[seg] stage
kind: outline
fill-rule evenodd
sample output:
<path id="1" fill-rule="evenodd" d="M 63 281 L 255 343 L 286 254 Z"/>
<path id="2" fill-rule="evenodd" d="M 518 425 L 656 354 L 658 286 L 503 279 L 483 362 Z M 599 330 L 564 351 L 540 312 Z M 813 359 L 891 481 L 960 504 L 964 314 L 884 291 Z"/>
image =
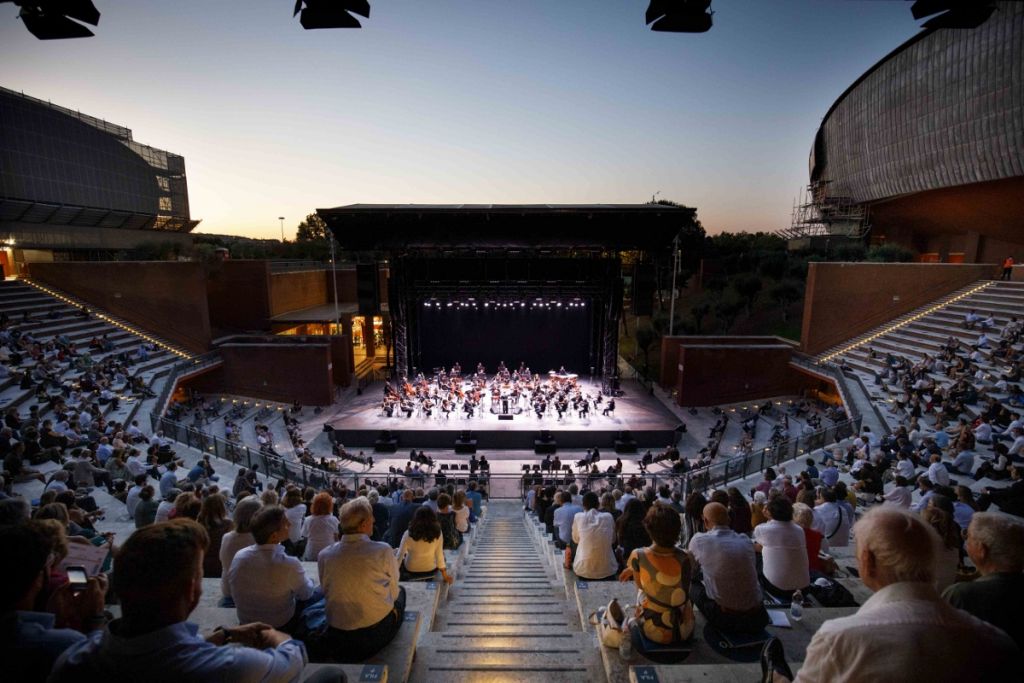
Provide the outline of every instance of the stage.
<path id="1" fill-rule="evenodd" d="M 596 446 L 611 453 L 624 432 L 629 432 L 638 449 L 663 449 L 676 441 L 675 429 L 681 423 L 662 403 L 635 381 L 624 381 L 622 387 L 623 395 L 615 398 L 615 411 L 607 416 L 601 414 L 606 403 L 583 419 L 570 410 L 560 421 L 552 410 L 540 418 L 527 410 L 502 417 L 489 410 L 489 400 L 482 413 L 470 418 L 454 411 L 448 419 L 438 413 L 429 418 L 421 415 L 388 417 L 381 410 L 382 383 L 371 384 L 362 394 L 346 397 L 334 417 L 325 424 L 333 428 L 335 441 L 348 448 L 373 449 L 384 431 L 389 431 L 397 449 L 455 449 L 462 432 L 468 430 L 477 450 L 533 450 L 543 431 L 548 431 L 557 449 L 584 449 Z M 582 381 L 583 391 L 596 396 L 600 388 L 599 384 Z"/>

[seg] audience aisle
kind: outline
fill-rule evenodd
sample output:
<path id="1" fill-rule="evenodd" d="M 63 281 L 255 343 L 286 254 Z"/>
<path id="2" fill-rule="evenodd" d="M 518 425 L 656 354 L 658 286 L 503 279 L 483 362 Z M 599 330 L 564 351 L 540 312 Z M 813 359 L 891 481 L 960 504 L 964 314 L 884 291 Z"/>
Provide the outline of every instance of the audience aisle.
<path id="1" fill-rule="evenodd" d="M 461 681 L 589 681 L 605 680 L 593 637 L 581 628 L 576 608 L 567 601 L 564 587 L 547 560 L 545 551 L 534 542 L 525 525 L 521 504 L 510 501 L 492 501 L 469 553 L 468 564 L 450 591 L 448 602 L 439 612 L 432 632 L 423 636 L 419 643 L 412 680 L 418 683 L 435 683 Z"/>

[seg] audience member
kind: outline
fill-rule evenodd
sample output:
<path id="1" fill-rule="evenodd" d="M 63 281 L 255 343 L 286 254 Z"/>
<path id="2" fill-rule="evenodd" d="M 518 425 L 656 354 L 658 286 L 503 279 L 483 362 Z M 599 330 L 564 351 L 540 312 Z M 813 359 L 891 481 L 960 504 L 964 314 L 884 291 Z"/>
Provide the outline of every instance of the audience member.
<path id="1" fill-rule="evenodd" d="M 582 496 L 583 511 L 575 514 L 571 529 L 571 539 L 577 545 L 572 567 L 575 574 L 581 579 L 593 581 L 614 580 L 618 573 L 618 562 L 613 551 L 614 537 L 614 521 L 610 514 L 601 512 L 597 509 L 599 501 L 596 493 L 589 491 Z"/>
<path id="2" fill-rule="evenodd" d="M 793 505 L 785 495 L 776 495 L 768 502 L 767 509 L 769 521 L 755 528 L 753 533 L 754 549 L 762 554 L 763 562 L 763 573 L 769 590 L 782 597 L 789 597 L 794 590 L 803 589 L 810 583 L 808 555 L 805 534 L 802 528 L 793 522 Z"/>

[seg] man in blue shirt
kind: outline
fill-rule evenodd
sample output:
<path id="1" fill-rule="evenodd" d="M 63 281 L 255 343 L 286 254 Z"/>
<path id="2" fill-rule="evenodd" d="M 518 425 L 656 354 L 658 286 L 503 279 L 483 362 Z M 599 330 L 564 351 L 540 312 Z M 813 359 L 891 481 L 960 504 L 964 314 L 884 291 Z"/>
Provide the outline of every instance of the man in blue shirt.
<path id="1" fill-rule="evenodd" d="M 572 528 L 575 515 L 583 511 L 582 507 L 572 502 L 572 493 L 564 491 L 560 493 L 560 498 L 562 505 L 554 512 L 553 519 L 558 536 L 559 548 L 563 548 L 571 543 L 572 539 Z"/>
<path id="2" fill-rule="evenodd" d="M 160 477 L 159 484 L 159 489 L 161 498 L 165 498 L 170 491 L 178 486 L 178 481 L 176 473 L 177 467 L 177 463 L 172 461 L 167 464 L 165 473 Z"/>
<path id="3" fill-rule="evenodd" d="M 106 629 L 69 648 L 56 663 L 50 679 L 52 683 L 104 680 L 131 680 L 182 683 L 206 681 L 264 681 L 271 683 L 298 681 L 307 659 L 304 644 L 260 622 L 215 630 L 206 640 L 197 634 L 198 627 L 186 621 L 199 602 L 202 590 L 203 557 L 209 542 L 205 529 L 190 519 L 176 519 L 169 522 L 153 524 L 133 532 L 118 553 L 113 585 L 122 602 L 122 617 L 110 623 Z M 221 647 L 232 642 L 244 647 Z"/>
<path id="4" fill-rule="evenodd" d="M 468 485 L 468 489 L 466 493 L 466 499 L 472 501 L 470 509 L 470 521 L 475 522 L 479 519 L 482 509 L 482 496 L 478 490 L 478 485 L 476 481 L 470 481 Z"/>

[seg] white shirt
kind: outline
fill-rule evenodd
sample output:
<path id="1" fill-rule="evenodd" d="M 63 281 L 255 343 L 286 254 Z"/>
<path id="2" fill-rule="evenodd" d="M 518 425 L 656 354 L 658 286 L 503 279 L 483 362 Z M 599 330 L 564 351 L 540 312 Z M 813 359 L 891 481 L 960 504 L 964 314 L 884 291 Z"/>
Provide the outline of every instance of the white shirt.
<path id="1" fill-rule="evenodd" d="M 1016 437 L 1013 442 L 1009 449 L 1008 455 L 1011 456 L 1020 455 L 1024 455 L 1024 435 Z"/>
<path id="2" fill-rule="evenodd" d="M 446 568 L 443 550 L 443 534 L 431 541 L 416 540 L 411 538 L 407 530 L 403 535 L 399 547 L 396 552 L 396 557 L 400 565 L 404 561 L 405 568 L 411 572 L 425 572 Z"/>
<path id="3" fill-rule="evenodd" d="M 572 539 L 578 545 L 572 570 L 582 579 L 602 579 L 617 573 L 618 563 L 612 547 L 614 542 L 614 521 L 611 515 L 593 509 L 578 513 L 574 516 L 572 526 Z"/>
<path id="4" fill-rule="evenodd" d="M 461 508 L 451 508 L 455 514 L 455 522 L 456 528 L 459 532 L 464 533 L 469 532 L 469 523 L 470 509 L 466 504 Z"/>
<path id="5" fill-rule="evenodd" d="M 139 495 L 144 486 L 134 485 L 129 490 L 126 497 L 126 507 L 130 518 L 134 519 L 134 515 L 135 509 L 139 501 Z"/>
<path id="6" fill-rule="evenodd" d="M 302 537 L 302 530 L 303 522 L 307 508 L 305 504 L 299 504 L 293 507 L 285 509 L 285 515 L 291 525 L 289 533 L 289 540 L 293 543 L 298 543 Z M 244 624 L 248 622 L 240 622 Z"/>
<path id="7" fill-rule="evenodd" d="M 831 547 L 845 547 L 849 545 L 850 529 L 852 525 L 852 515 L 839 503 L 826 502 L 814 508 L 814 523 L 813 528 L 823 534 Z"/>
<path id="8" fill-rule="evenodd" d="M 898 460 L 896 464 L 896 474 L 903 477 L 909 482 L 913 479 L 916 469 L 912 461 L 908 458 Z"/>
<path id="9" fill-rule="evenodd" d="M 1016 681 L 1024 679 L 1018 650 L 1011 639 L 1000 630 L 944 602 L 929 584 L 907 582 L 889 585 L 874 593 L 854 615 L 825 621 L 812 638 L 804 662 L 795 679 L 795 683 L 857 683 L 865 681 Z"/>
<path id="10" fill-rule="evenodd" d="M 983 441 L 991 441 L 992 437 L 992 428 L 990 424 L 982 422 L 974 429 L 974 433 L 976 440 Z"/>
<path id="11" fill-rule="evenodd" d="M 399 571 L 397 559 L 391 546 L 385 543 L 371 541 L 366 534 L 345 534 L 341 540 L 322 551 L 318 558 L 320 580 L 325 594 L 327 618 L 330 626 L 344 630 L 355 630 L 376 624 L 392 610 L 399 593 Z"/>
<path id="12" fill-rule="evenodd" d="M 143 461 L 141 460 L 141 456 L 133 456 L 126 459 L 126 467 L 133 479 L 137 476 L 142 474 L 146 474 L 147 468 Z"/>
<path id="13" fill-rule="evenodd" d="M 804 529 L 792 522 L 782 522 L 775 520 L 770 520 L 753 528 L 753 540 L 762 546 L 763 572 L 768 581 L 777 588 L 784 590 L 795 590 L 805 588 L 810 582 L 807 550 Z"/>
<path id="14" fill-rule="evenodd" d="M 300 561 L 287 555 L 280 544 L 251 545 L 238 551 L 231 564 L 228 574 L 228 583 L 231 596 L 235 603 L 240 623 L 262 622 L 278 628 L 288 623 L 294 615 L 297 600 L 305 600 L 312 596 L 315 587 L 313 581 L 307 577 Z"/>
<path id="15" fill-rule="evenodd" d="M 635 498 L 635 496 L 626 492 L 615 504 L 616 508 L 620 511 L 624 511 L 624 509 L 627 503 Z"/>
<path id="16" fill-rule="evenodd" d="M 934 484 L 946 487 L 950 486 L 950 478 L 949 473 L 942 464 L 941 462 L 932 462 L 928 468 L 927 475 L 930 481 Z"/>
<path id="17" fill-rule="evenodd" d="M 303 522 L 301 534 L 307 541 L 302 560 L 309 561 L 315 561 L 322 550 L 336 542 L 338 533 L 339 521 L 333 514 L 308 516 Z"/>
<path id="18" fill-rule="evenodd" d="M 893 489 L 884 495 L 885 504 L 898 507 L 909 508 L 912 501 L 912 494 L 908 487 L 898 486 L 894 486 Z"/>
<path id="19" fill-rule="evenodd" d="M 224 535 L 222 539 L 219 554 L 222 570 L 221 587 L 223 596 L 230 597 L 230 589 L 228 583 L 228 572 L 235 556 L 242 548 L 249 546 L 254 545 L 255 541 L 251 532 L 238 533 L 237 531 L 231 530 Z"/>
<path id="20" fill-rule="evenodd" d="M 174 509 L 174 502 L 163 500 L 158 505 L 158 506 L 154 522 L 168 521 L 170 512 Z"/>

